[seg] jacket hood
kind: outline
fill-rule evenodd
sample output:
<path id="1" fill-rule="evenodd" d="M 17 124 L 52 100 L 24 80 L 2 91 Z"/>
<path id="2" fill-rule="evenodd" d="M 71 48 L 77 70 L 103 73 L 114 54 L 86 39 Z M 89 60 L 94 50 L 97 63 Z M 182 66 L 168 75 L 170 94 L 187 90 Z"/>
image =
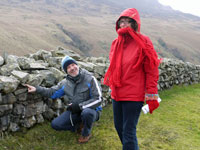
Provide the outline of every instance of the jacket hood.
<path id="1" fill-rule="evenodd" d="M 138 11 L 134 8 L 129 8 L 125 10 L 120 14 L 120 15 L 117 21 L 116 22 L 116 31 L 117 31 L 119 27 L 118 26 L 118 22 L 121 17 L 128 17 L 133 19 L 137 22 L 138 26 L 138 32 L 140 32 L 140 25 L 141 27 L 140 17 Z"/>

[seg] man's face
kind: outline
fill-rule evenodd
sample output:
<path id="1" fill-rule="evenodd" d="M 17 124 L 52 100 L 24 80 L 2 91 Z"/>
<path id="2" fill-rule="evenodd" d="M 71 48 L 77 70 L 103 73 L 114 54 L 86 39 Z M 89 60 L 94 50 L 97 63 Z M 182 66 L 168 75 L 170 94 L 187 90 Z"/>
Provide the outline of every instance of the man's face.
<path id="1" fill-rule="evenodd" d="M 75 64 L 73 63 L 67 66 L 67 72 L 70 76 L 75 77 L 79 74 L 79 67 Z"/>

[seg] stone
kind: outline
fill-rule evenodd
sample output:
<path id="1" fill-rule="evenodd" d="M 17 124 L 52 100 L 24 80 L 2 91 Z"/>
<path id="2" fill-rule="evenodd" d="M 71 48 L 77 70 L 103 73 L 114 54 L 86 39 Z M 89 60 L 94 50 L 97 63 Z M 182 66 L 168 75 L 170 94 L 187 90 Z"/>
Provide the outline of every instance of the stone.
<path id="1" fill-rule="evenodd" d="M 27 101 L 33 101 L 31 102 L 41 101 L 45 99 L 45 98 L 42 97 L 42 95 L 35 93 L 27 93 Z"/>
<path id="2" fill-rule="evenodd" d="M 99 73 L 97 74 L 104 75 L 105 73 L 106 65 L 104 64 L 99 63 L 95 65 L 97 66 L 94 67 L 94 72 Z"/>
<path id="3" fill-rule="evenodd" d="M 45 113 L 45 106 L 43 101 L 42 101 L 35 103 L 36 111 L 37 116 L 38 115 L 43 113 L 44 111 Z"/>
<path id="4" fill-rule="evenodd" d="M 41 54 L 42 60 L 46 61 L 49 57 L 52 57 L 52 53 L 48 51 L 44 50 L 40 50 L 41 52 Z"/>
<path id="5" fill-rule="evenodd" d="M 8 93 L 10 94 L 3 95 L 1 99 L 0 97 L 1 101 L 0 99 L 0 104 L 14 104 L 17 100 L 13 93 Z M 1 93 L 0 96 L 1 98 Z"/>
<path id="6" fill-rule="evenodd" d="M 13 112 L 10 116 L 11 122 L 18 124 L 20 123 L 21 116 L 17 115 L 14 115 Z"/>
<path id="7" fill-rule="evenodd" d="M 48 57 L 50 58 L 46 58 L 48 59 L 46 60 L 49 65 L 49 67 L 54 67 L 58 69 L 61 69 L 61 62 L 63 57 Z"/>
<path id="8" fill-rule="evenodd" d="M 53 67 L 50 67 L 49 70 L 50 71 L 53 73 L 56 79 L 56 82 L 58 82 L 62 80 L 62 78 L 63 80 L 66 75 L 67 74 L 65 74 L 61 71 Z"/>
<path id="9" fill-rule="evenodd" d="M 24 83 L 28 80 L 29 76 L 29 74 L 21 71 L 17 71 L 15 70 L 10 73 L 20 81 L 23 83 Z"/>
<path id="10" fill-rule="evenodd" d="M 99 80 L 103 77 L 99 74 L 100 73 L 95 72 L 93 74 L 96 79 Z"/>
<path id="11" fill-rule="evenodd" d="M 5 105 L 0 105 L 0 116 L 2 116 L 8 114 L 12 112 L 13 106 L 12 104 L 9 104 Z"/>
<path id="12" fill-rule="evenodd" d="M 4 58 L 0 56 L 0 65 L 1 67 L 4 63 Z"/>
<path id="13" fill-rule="evenodd" d="M 27 92 L 27 88 L 19 88 L 21 89 L 17 89 L 14 93 L 16 95 L 23 94 L 21 93 L 26 93 Z"/>
<path id="14" fill-rule="evenodd" d="M 2 94 L 0 92 L 0 104 L 4 103 L 3 102 L 2 98 Z"/>
<path id="15" fill-rule="evenodd" d="M 48 120 L 52 120 L 53 118 L 57 116 L 56 112 L 55 112 L 50 108 L 48 109 L 47 107 L 47 109 L 43 114 L 44 118 Z"/>
<path id="16" fill-rule="evenodd" d="M 37 114 L 37 112 L 35 104 L 30 104 L 26 106 L 25 107 L 25 116 L 26 118 L 29 117 L 33 116 Z"/>
<path id="17" fill-rule="evenodd" d="M 44 122 L 44 118 L 43 118 L 42 114 L 38 114 L 40 115 L 36 115 L 37 124 L 38 123 L 43 123 Z"/>
<path id="18" fill-rule="evenodd" d="M 17 116 L 21 116 L 23 119 L 25 115 L 25 106 L 21 104 L 15 104 L 13 110 L 13 114 Z"/>
<path id="19" fill-rule="evenodd" d="M 30 67 L 30 62 L 33 62 L 33 60 L 29 58 L 25 57 L 20 57 L 17 59 L 18 65 L 19 63 L 20 68 L 26 70 L 24 69 L 29 69 Z"/>
<path id="20" fill-rule="evenodd" d="M 18 64 L 17 60 L 19 57 L 14 55 L 10 55 L 6 54 L 5 56 L 4 54 L 5 63 L 8 64 Z"/>
<path id="21" fill-rule="evenodd" d="M 36 120 L 35 116 L 31 116 L 33 117 L 25 118 L 25 119 L 21 121 L 22 126 L 28 128 L 32 127 L 36 122 Z"/>
<path id="22" fill-rule="evenodd" d="M 30 68 L 28 69 L 33 70 L 46 70 L 46 66 L 43 64 L 35 62 L 36 63 L 30 63 Z"/>
<path id="23" fill-rule="evenodd" d="M 2 65 L 4 66 L 0 67 L 0 75 L 7 76 L 11 75 L 11 72 L 14 70 L 21 70 L 18 64 L 5 64 L 7 65 Z"/>
<path id="24" fill-rule="evenodd" d="M 107 62 L 107 58 L 103 57 L 88 57 L 83 60 L 86 62 L 90 62 L 96 64 L 97 63 L 101 63 L 106 64 Z"/>
<path id="25" fill-rule="evenodd" d="M 17 88 L 20 82 L 16 78 L 9 76 L 11 77 L 4 76 L 0 76 L 0 82 L 3 86 L 3 89 L 2 89 L 4 93 L 9 93 L 14 92 Z"/>
<path id="26" fill-rule="evenodd" d="M 80 55 L 71 50 L 66 49 L 59 47 L 58 48 L 58 49 L 54 51 L 51 51 L 53 57 L 65 57 L 66 55 L 71 57 L 75 59 L 76 60 L 80 60 Z"/>
<path id="27" fill-rule="evenodd" d="M 38 51 L 30 57 L 34 58 L 36 60 L 43 60 L 47 59 L 47 58 L 52 56 L 52 53 L 48 51 L 44 50 L 42 50 L 42 49 Z"/>
<path id="28" fill-rule="evenodd" d="M 80 67 L 85 69 L 89 71 L 90 72 L 94 72 L 94 68 L 96 65 L 92 63 L 88 62 L 87 63 L 85 62 L 77 61 L 77 62 Z"/>
<path id="29" fill-rule="evenodd" d="M 161 90 L 161 88 L 159 84 L 157 84 L 158 91 L 159 90 Z"/>
<path id="30" fill-rule="evenodd" d="M 40 74 L 41 75 L 44 77 L 44 81 L 42 82 L 42 86 L 49 87 L 54 86 L 56 84 L 56 80 L 57 80 L 54 74 L 50 71 L 42 71 L 41 69 Z"/>
<path id="31" fill-rule="evenodd" d="M 20 128 L 17 123 L 15 123 L 11 122 L 9 128 L 10 131 L 15 132 L 19 131 L 20 129 Z"/>
<path id="32" fill-rule="evenodd" d="M 0 131 L 5 131 L 8 127 L 8 126 L 10 123 L 10 116 L 8 115 L 4 115 L 6 116 L 0 117 Z"/>
<path id="33" fill-rule="evenodd" d="M 16 96 L 19 102 L 20 101 L 26 101 L 27 99 L 27 93 L 23 93 L 19 94 Z"/>
<path id="34" fill-rule="evenodd" d="M 0 83 L 0 92 L 3 88 L 3 83 Z"/>
<path id="35" fill-rule="evenodd" d="M 44 78 L 41 74 L 30 74 L 28 80 L 27 79 L 27 84 L 34 86 L 35 86 L 39 85 L 43 82 Z"/>

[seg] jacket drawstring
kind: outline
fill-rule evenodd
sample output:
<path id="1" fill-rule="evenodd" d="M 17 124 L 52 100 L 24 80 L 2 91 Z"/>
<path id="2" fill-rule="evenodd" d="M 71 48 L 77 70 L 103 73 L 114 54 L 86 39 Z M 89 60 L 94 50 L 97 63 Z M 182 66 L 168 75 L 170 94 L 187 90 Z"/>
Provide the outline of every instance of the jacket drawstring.
<path id="1" fill-rule="evenodd" d="M 70 121 L 72 126 L 74 126 L 72 118 L 72 112 L 70 110 Z"/>

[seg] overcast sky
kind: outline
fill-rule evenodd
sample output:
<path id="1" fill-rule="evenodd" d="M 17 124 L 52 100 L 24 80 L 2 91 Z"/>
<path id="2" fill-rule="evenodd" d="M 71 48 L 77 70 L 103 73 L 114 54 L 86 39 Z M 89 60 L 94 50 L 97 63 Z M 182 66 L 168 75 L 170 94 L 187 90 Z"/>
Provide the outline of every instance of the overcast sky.
<path id="1" fill-rule="evenodd" d="M 198 0 L 159 0 L 160 3 L 164 5 L 168 5 L 172 7 L 173 9 L 181 11 L 186 13 L 190 13 L 192 14 L 200 17 L 200 1 Z"/>

